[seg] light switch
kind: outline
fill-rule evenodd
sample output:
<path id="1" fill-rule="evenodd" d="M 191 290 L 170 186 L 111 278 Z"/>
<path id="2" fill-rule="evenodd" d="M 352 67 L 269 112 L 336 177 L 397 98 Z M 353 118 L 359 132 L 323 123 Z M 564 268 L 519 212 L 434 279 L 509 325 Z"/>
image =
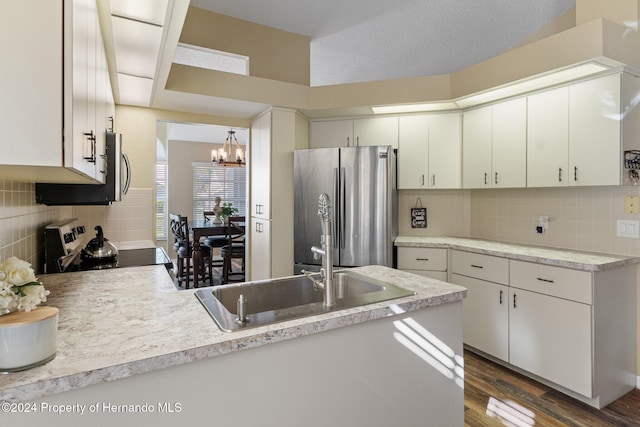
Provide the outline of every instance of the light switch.
<path id="1" fill-rule="evenodd" d="M 625 213 L 638 214 L 640 211 L 640 197 L 636 196 L 628 196 L 626 197 L 625 198 Z"/>
<path id="2" fill-rule="evenodd" d="M 640 238 L 640 221 L 632 220 L 617 220 L 617 236 L 620 237 L 636 238 Z"/>

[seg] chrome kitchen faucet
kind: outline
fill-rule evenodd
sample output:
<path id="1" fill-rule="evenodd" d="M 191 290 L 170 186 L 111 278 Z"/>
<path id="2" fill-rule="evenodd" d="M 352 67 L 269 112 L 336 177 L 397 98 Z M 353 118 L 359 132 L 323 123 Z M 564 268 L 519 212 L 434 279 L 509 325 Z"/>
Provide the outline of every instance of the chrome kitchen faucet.
<path id="1" fill-rule="evenodd" d="M 321 238 L 321 247 L 312 246 L 311 250 L 314 254 L 315 259 L 322 257 L 322 263 L 323 267 L 320 270 L 322 280 L 317 280 L 308 272 L 304 270 L 302 272 L 313 282 L 315 291 L 323 292 L 324 302 L 324 306 L 329 307 L 335 306 L 336 302 L 336 294 L 333 282 L 333 250 L 332 229 L 331 206 L 330 198 L 325 192 L 319 195 L 319 201 L 318 214 L 321 218 L 322 233 Z"/>

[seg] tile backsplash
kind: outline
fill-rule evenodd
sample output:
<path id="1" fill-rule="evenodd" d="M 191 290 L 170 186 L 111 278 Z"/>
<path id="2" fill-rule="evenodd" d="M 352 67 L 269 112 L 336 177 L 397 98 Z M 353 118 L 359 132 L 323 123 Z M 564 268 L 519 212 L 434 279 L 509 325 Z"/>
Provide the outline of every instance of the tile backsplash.
<path id="1" fill-rule="evenodd" d="M 71 216 L 71 207 L 51 207 L 35 203 L 35 184 L 0 179 L 0 260 L 15 256 L 31 263 L 36 273 L 41 273 L 44 253 L 44 227 L 49 224 Z"/>
<path id="2" fill-rule="evenodd" d="M 640 220 L 640 214 L 626 214 L 624 210 L 626 196 L 640 196 L 640 188 L 631 186 L 608 186 L 602 187 L 539 188 L 516 189 L 399 191 L 399 234 L 433 236 L 444 235 L 483 238 L 509 242 L 548 246 L 569 249 L 640 256 L 640 239 L 617 237 L 617 220 Z M 412 229 L 410 223 L 410 208 L 414 207 L 419 196 L 427 210 L 427 229 Z M 538 216 L 550 216 L 549 229 L 543 234 L 535 234 Z"/>

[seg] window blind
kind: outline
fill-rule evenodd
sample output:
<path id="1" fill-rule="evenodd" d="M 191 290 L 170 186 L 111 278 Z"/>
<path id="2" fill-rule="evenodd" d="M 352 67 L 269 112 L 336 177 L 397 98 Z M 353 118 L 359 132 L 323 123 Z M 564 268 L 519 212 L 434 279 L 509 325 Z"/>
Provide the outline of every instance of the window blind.
<path id="1" fill-rule="evenodd" d="M 156 240 L 165 240 L 168 238 L 167 231 L 168 213 L 167 190 L 167 166 L 166 161 L 159 161 L 156 165 L 156 210 L 155 214 L 156 218 Z"/>
<path id="2" fill-rule="evenodd" d="M 209 163 L 193 163 L 193 218 L 198 219 L 203 218 L 203 212 L 212 210 L 215 205 L 215 198 L 220 197 L 223 203 L 232 203 L 234 207 L 238 209 L 237 215 L 246 216 L 246 168 L 242 167 L 227 167 L 215 166 Z"/>

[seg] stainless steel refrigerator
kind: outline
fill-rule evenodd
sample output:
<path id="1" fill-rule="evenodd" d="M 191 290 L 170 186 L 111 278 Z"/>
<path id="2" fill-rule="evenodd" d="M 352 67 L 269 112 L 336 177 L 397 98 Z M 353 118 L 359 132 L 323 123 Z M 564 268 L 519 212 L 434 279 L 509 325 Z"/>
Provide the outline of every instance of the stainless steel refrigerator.
<path id="1" fill-rule="evenodd" d="M 303 269 L 318 271 L 322 260 L 315 260 L 310 248 L 319 245 L 321 240 L 321 223 L 318 214 L 318 198 L 321 193 L 326 193 L 331 197 L 333 216 L 334 267 L 352 267 L 368 265 L 380 265 L 393 266 L 393 241 L 397 235 L 396 164 L 395 152 L 391 146 L 370 146 L 295 150 L 294 155 L 295 203 L 294 208 L 294 268 L 296 275 Z"/>

